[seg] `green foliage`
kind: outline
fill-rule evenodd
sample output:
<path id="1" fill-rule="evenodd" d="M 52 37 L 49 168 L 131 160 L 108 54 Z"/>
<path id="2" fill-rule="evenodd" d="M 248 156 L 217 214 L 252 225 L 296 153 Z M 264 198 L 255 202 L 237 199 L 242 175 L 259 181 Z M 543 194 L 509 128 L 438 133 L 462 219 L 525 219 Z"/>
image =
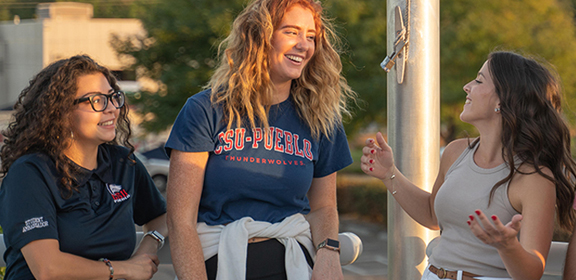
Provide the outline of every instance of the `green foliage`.
<path id="1" fill-rule="evenodd" d="M 555 65 L 561 76 L 566 94 L 565 110 L 570 120 L 574 120 L 576 81 L 571 75 L 576 69 L 576 45 L 574 21 L 574 7 L 576 0 L 479 0 L 440 0 L 442 136 L 446 142 L 465 135 L 475 136 L 473 128 L 461 122 L 459 117 L 465 97 L 462 86 L 474 78 L 489 52 L 496 48 L 516 51 L 540 56 Z M 75 0 L 94 4 L 95 17 L 138 17 L 143 23 L 148 37 L 114 42 L 121 58 L 133 62 L 132 67 L 139 77 L 144 77 L 150 82 L 143 91 L 131 97 L 130 101 L 145 118 L 143 125 L 146 130 L 154 132 L 163 130 L 171 125 L 187 97 L 199 92 L 209 79 L 215 64 L 217 45 L 228 33 L 233 20 L 248 0 L 167 0 L 163 1 L 145 0 L 126 0 L 112 1 L 90 0 Z M 350 134 L 372 122 L 386 124 L 386 73 L 378 66 L 386 54 L 386 0 L 322 0 L 328 17 L 333 18 L 344 43 L 342 50 L 343 72 L 349 83 L 364 102 L 346 128 Z M 12 19 L 14 14 L 19 14 L 20 18 L 33 18 L 37 1 L 29 0 L 0 0 L 0 20 Z"/>
<path id="2" fill-rule="evenodd" d="M 180 108 L 188 97 L 198 92 L 207 83 L 215 64 L 217 45 L 229 32 L 233 20 L 243 7 L 245 0 L 204 0 L 196 1 L 168 0 L 159 5 L 140 5 L 136 16 L 142 20 L 148 33 L 148 38 L 134 38 L 122 42 L 116 41 L 115 48 L 122 54 L 135 58 L 133 67 L 140 77 L 144 77 L 154 81 L 156 86 L 145 89 L 130 99 L 131 104 L 136 104 L 139 112 L 146 116 L 142 126 L 147 130 L 154 132 L 160 131 L 172 124 Z M 366 110 L 357 112 L 357 117 L 348 125 L 353 130 L 362 126 L 366 120 L 384 121 L 385 115 L 385 99 L 382 94 L 385 90 L 385 77 L 378 64 L 384 56 L 386 26 L 385 17 L 385 2 L 380 0 L 366 0 L 353 2 L 342 0 L 328 0 L 323 2 L 329 16 L 336 18 L 336 24 L 342 27 L 338 30 L 349 39 L 344 41 L 349 45 L 343 49 L 353 50 L 342 54 L 344 72 L 351 85 L 367 103 Z"/>
<path id="3" fill-rule="evenodd" d="M 465 94 L 461 87 L 474 78 L 486 59 L 488 53 L 496 48 L 504 50 L 511 50 L 539 56 L 554 64 L 562 79 L 566 95 L 566 107 L 576 108 L 576 98 L 573 93 L 576 89 L 576 80 L 572 75 L 576 70 L 576 53 L 572 50 L 576 48 L 573 8 L 565 1 L 545 0 L 518 1 L 514 0 L 486 0 L 482 1 L 464 0 L 459 1 L 441 0 L 440 28 L 441 32 L 441 88 L 443 135 L 446 141 L 450 141 L 460 131 L 465 130 L 458 117 L 465 99 Z M 569 118 L 574 119 L 573 112 L 568 110 Z"/>
<path id="4" fill-rule="evenodd" d="M 93 5 L 94 13 L 94 18 L 122 18 L 135 17 L 135 9 L 136 7 L 135 0 L 116 0 L 112 1 L 92 0 L 76 0 L 72 1 L 68 0 L 56 0 L 55 2 L 76 2 L 89 3 Z M 141 3 L 144 4 L 150 3 L 150 0 L 140 0 Z M 43 1 L 46 2 L 53 2 L 55 1 Z"/>
<path id="5" fill-rule="evenodd" d="M 386 124 L 386 74 L 379 65 L 386 55 L 386 1 L 376 0 L 351 1 L 345 0 L 324 0 L 323 5 L 327 11 L 328 16 L 334 18 L 340 35 L 346 44 L 345 50 L 341 57 L 343 65 L 343 73 L 350 85 L 358 94 L 362 101 L 352 121 L 346 124 L 347 133 L 351 134 L 372 122 Z"/>
<path id="6" fill-rule="evenodd" d="M 244 2 L 243 0 L 199 0 L 195 1 L 183 0 L 168 0 L 156 5 L 138 5 L 136 15 L 142 22 L 149 36 L 145 38 L 134 38 L 124 41 L 115 41 L 114 46 L 119 53 L 134 58 L 133 68 L 139 77 L 152 81 L 154 86 L 149 86 L 129 99 L 131 103 L 136 105 L 139 112 L 146 116 L 142 125 L 147 131 L 157 132 L 165 129 L 172 124 L 180 109 L 188 97 L 202 90 L 211 75 L 215 65 L 217 45 L 229 32 L 233 20 Z"/>
<path id="7" fill-rule="evenodd" d="M 381 182 L 368 179 L 361 179 L 367 176 L 358 176 L 342 175 L 338 177 L 337 201 L 339 214 L 353 214 L 369 221 L 387 225 L 387 189 Z"/>
<path id="8" fill-rule="evenodd" d="M 31 19 L 36 17 L 36 7 L 38 3 L 61 2 L 79 2 L 92 4 L 94 8 L 94 18 L 119 18 L 134 17 L 135 1 L 140 1 L 142 5 L 153 3 L 155 0 L 116 0 L 112 1 L 92 0 L 48 0 L 44 1 L 32 0 L 0 0 L 0 21 L 12 20 L 15 15 L 17 15 L 22 19 Z"/>
<path id="9" fill-rule="evenodd" d="M 10 0 L 0 0 L 0 21 L 5 21 L 10 20 L 12 19 L 9 7 L 7 6 L 7 2 Z"/>
<path id="10" fill-rule="evenodd" d="M 22 19 L 29 19 L 35 17 L 35 10 L 36 6 L 39 2 L 35 0 L 0 0 L 0 20 L 12 20 L 16 14 Z M 52 1 L 44 1 L 47 2 L 54 2 Z"/>

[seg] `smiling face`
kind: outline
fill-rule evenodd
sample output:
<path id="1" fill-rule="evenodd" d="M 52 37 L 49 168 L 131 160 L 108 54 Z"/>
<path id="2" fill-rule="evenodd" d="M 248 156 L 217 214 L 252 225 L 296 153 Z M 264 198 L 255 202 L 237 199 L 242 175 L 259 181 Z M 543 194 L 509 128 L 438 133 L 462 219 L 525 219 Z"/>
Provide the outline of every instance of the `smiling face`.
<path id="1" fill-rule="evenodd" d="M 285 14 L 279 26 L 273 33 L 271 42 L 272 46 L 269 54 L 270 66 L 270 77 L 272 82 L 276 87 L 289 86 L 292 80 L 300 77 L 302 71 L 313 55 L 315 50 L 315 44 L 316 30 L 314 18 L 312 11 L 299 5 L 293 5 Z"/>
<path id="2" fill-rule="evenodd" d="M 460 116 L 460 119 L 465 122 L 472 124 L 479 120 L 494 120 L 500 118 L 499 111 L 495 111 L 496 108 L 500 108 L 500 101 L 498 96 L 497 96 L 494 83 L 489 71 L 488 61 L 486 61 L 478 73 L 476 79 L 470 82 L 463 87 L 464 91 L 467 93 L 466 100 L 463 110 Z"/>
<path id="3" fill-rule="evenodd" d="M 103 143 L 112 141 L 116 136 L 116 122 L 120 113 L 120 109 L 115 108 L 108 99 L 108 106 L 103 112 L 95 112 L 92 107 L 89 101 L 82 102 L 77 104 L 72 113 L 73 117 L 72 123 L 73 141 L 75 144 L 84 146 L 84 147 L 93 145 L 97 146 Z M 80 76 L 77 81 L 77 85 L 78 89 L 76 93 L 76 99 L 90 96 L 99 93 L 108 94 L 114 91 L 105 77 L 102 73 L 97 73 Z"/>

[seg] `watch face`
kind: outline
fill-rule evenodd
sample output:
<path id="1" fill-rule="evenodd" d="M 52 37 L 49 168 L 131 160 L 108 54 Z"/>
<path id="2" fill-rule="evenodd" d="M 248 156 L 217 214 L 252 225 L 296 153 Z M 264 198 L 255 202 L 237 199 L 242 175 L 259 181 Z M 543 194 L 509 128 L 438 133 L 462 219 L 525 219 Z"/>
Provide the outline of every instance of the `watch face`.
<path id="1" fill-rule="evenodd" d="M 164 240 L 164 236 L 159 233 L 160 232 L 154 231 L 153 233 L 157 238 L 159 240 L 163 242 Z"/>
<path id="2" fill-rule="evenodd" d="M 339 248 L 339 241 L 330 239 L 327 239 L 327 244 L 325 245 L 332 247 Z"/>

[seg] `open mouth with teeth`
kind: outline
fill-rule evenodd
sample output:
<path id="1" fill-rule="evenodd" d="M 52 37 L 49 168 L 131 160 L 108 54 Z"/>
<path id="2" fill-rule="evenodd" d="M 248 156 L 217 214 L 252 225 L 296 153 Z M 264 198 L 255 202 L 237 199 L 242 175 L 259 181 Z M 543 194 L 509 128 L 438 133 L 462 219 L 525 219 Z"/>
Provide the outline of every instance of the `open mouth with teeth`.
<path id="1" fill-rule="evenodd" d="M 114 121 L 112 120 L 110 120 L 108 121 L 103 122 L 97 124 L 100 126 L 106 126 L 113 125 L 114 123 Z"/>
<path id="2" fill-rule="evenodd" d="M 299 63 L 303 61 L 303 58 L 301 57 L 290 55 L 285 55 L 286 57 L 287 58 L 292 61 L 297 62 Z"/>

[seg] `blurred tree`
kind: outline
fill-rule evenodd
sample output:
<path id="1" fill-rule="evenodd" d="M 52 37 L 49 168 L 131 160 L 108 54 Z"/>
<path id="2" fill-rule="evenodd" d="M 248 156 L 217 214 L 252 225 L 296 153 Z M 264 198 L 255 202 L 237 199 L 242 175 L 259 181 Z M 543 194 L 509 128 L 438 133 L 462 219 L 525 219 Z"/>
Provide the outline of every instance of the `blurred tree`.
<path id="1" fill-rule="evenodd" d="M 144 83 L 142 91 L 136 94 L 131 99 L 131 103 L 136 105 L 139 112 L 145 117 L 142 125 L 147 131 L 154 132 L 162 131 L 172 124 L 180 109 L 188 97 L 200 91 L 207 82 L 214 68 L 218 42 L 229 33 L 232 21 L 245 2 L 244 0 L 165 0 L 162 4 L 152 5 L 138 5 L 136 12 L 138 18 L 142 20 L 144 27 L 148 34 L 146 38 L 132 38 L 125 41 L 115 40 L 114 46 L 121 56 L 129 58 L 138 77 L 148 81 Z"/>
<path id="2" fill-rule="evenodd" d="M 36 5 L 39 3 L 37 0 L 0 0 L 0 20 L 4 21 L 5 20 L 12 20 L 16 14 L 22 19 L 34 18 Z M 51 2 L 50 0 L 45 2 Z"/>
<path id="3" fill-rule="evenodd" d="M 9 0 L 0 0 L 0 21 L 6 21 L 11 19 L 11 15 L 10 10 L 7 4 Z"/>
<path id="4" fill-rule="evenodd" d="M 554 64 L 562 77 L 566 94 L 566 113 L 574 120 L 573 114 L 570 108 L 575 106 L 576 98 L 572 93 L 576 90 L 576 80 L 570 76 L 576 66 L 576 44 L 572 4 L 566 0 L 486 0 L 482 1 L 464 0 L 459 1 L 441 0 L 441 51 L 442 137 L 445 142 L 451 141 L 465 130 L 474 135 L 471 127 L 458 120 L 465 97 L 462 86 L 474 78 L 489 52 L 497 48 L 538 55 Z M 144 127 L 150 131 L 160 131 L 170 125 L 187 97 L 201 90 L 201 86 L 206 84 L 213 68 L 217 44 L 228 32 L 233 18 L 240 10 L 245 0 L 199 0 L 194 2 L 178 0 L 170 0 L 160 5 L 139 5 L 137 16 L 142 20 L 150 38 L 142 38 L 116 44 L 120 54 L 135 57 L 133 66 L 139 75 L 150 79 L 156 85 L 135 96 L 141 99 L 133 100 L 145 117 Z M 345 77 L 364 102 L 352 122 L 347 124 L 348 133 L 352 133 L 373 122 L 383 125 L 386 119 L 386 74 L 379 67 L 380 62 L 386 54 L 386 2 L 379 0 L 324 0 L 323 5 L 334 20 L 342 37 L 345 51 L 342 56 Z"/>
<path id="5" fill-rule="evenodd" d="M 495 47 L 538 55 L 555 65 L 562 78 L 566 94 L 565 111 L 571 120 L 576 119 L 572 110 L 576 104 L 576 80 L 570 76 L 576 69 L 576 47 L 575 30 L 573 22 L 575 0 L 485 0 L 481 1 L 465 0 L 440 0 L 442 124 L 442 137 L 447 142 L 461 135 L 462 129 L 474 133 L 469 126 L 458 120 L 465 97 L 462 86 L 473 78 L 488 54 Z M 113 0 L 75 0 L 94 4 L 95 17 L 136 17 L 141 19 L 149 36 L 145 38 L 134 38 L 125 42 L 116 41 L 115 45 L 120 54 L 140 76 L 150 81 L 141 93 L 136 94 L 132 101 L 145 117 L 144 126 L 148 131 L 161 131 L 171 124 L 186 98 L 199 91 L 208 80 L 215 64 L 216 46 L 228 33 L 233 19 L 242 8 L 247 0 Z M 364 101 L 351 122 L 347 124 L 347 130 L 351 133 L 373 122 L 383 125 L 386 120 L 386 74 L 379 68 L 379 64 L 386 54 L 386 2 L 381 0 L 323 0 L 323 5 L 334 20 L 343 39 L 345 51 L 342 56 L 344 73 L 349 83 Z M 36 1 L 32 0 L 0 0 L 0 20 L 11 20 L 16 13 L 23 19 L 34 17 Z"/>
<path id="6" fill-rule="evenodd" d="M 94 18 L 118 18 L 135 17 L 134 10 L 135 5 L 134 2 L 139 1 L 141 5 L 160 3 L 161 0 L 45 0 L 41 1 L 37 0 L 0 0 L 0 21 L 12 20 L 15 15 L 17 15 L 22 19 L 31 19 L 36 17 L 36 7 L 38 3 L 61 2 L 79 2 L 92 4 L 94 8 Z"/>
<path id="7" fill-rule="evenodd" d="M 345 43 L 344 52 L 341 57 L 343 64 L 343 72 L 350 85 L 359 95 L 360 101 L 351 122 L 345 124 L 347 133 L 352 135 L 371 123 L 378 123 L 381 127 L 386 125 L 386 73 L 379 65 L 386 55 L 386 1 L 378 0 L 363 0 L 359 1 L 339 0 L 326 0 L 322 3 L 328 11 L 328 15 L 335 18 L 336 26 Z"/>
<path id="8" fill-rule="evenodd" d="M 126 18 L 135 17 L 135 8 L 136 4 L 134 2 L 137 0 L 72 0 L 56 0 L 55 2 L 76 2 L 89 3 L 93 5 L 95 18 Z M 143 4 L 155 4 L 160 2 L 160 0 L 138 0 Z M 42 1 L 45 2 L 53 2 L 55 1 Z"/>
<path id="9" fill-rule="evenodd" d="M 133 67 L 138 76 L 154 82 L 152 86 L 146 87 L 131 100 L 145 117 L 143 125 L 146 130 L 156 132 L 163 130 L 172 124 L 179 110 L 187 98 L 201 90 L 202 86 L 206 84 L 213 70 L 218 44 L 228 33 L 234 18 L 240 11 L 247 0 L 198 0 L 194 2 L 178 0 L 169 0 L 160 5 L 140 6 L 136 16 L 141 19 L 148 34 L 148 38 L 132 38 L 122 42 L 116 40 L 115 47 L 120 55 L 133 58 Z M 350 1 L 344 0 L 326 0 L 323 5 L 328 11 L 329 16 L 335 18 L 340 31 L 347 39 L 341 47 L 352 51 L 343 53 L 344 73 L 350 84 L 366 102 L 363 110 L 358 111 L 356 116 L 348 125 L 352 131 L 365 125 L 366 121 L 374 121 L 385 122 L 385 74 L 379 67 L 379 63 L 385 55 L 386 10 L 385 1 L 377 0 Z"/>
<path id="10" fill-rule="evenodd" d="M 576 79 L 572 77 L 576 70 L 576 44 L 573 8 L 569 2 L 561 0 L 485 0 L 481 1 L 467 0 L 454 1 L 448 0 L 441 0 L 441 65 L 442 137 L 447 142 L 452 140 L 464 130 L 474 133 L 468 125 L 462 123 L 459 118 L 465 98 L 465 94 L 461 87 L 475 77 L 490 51 L 497 49 L 510 50 L 541 57 L 554 65 L 562 78 L 565 94 L 564 112 L 570 120 L 575 120 L 573 109 L 576 104 Z"/>

